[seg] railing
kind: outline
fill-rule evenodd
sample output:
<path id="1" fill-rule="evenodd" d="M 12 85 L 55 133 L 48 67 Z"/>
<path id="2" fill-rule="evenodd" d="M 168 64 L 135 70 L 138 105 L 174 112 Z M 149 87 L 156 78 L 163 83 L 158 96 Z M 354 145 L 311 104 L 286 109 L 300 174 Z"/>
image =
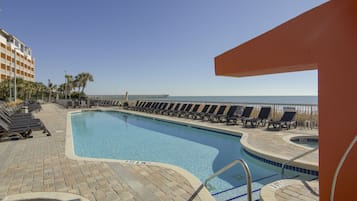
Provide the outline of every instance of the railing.
<path id="1" fill-rule="evenodd" d="M 311 153 L 317 150 L 319 148 L 317 147 L 313 149 L 303 153 L 288 160 L 283 163 L 282 162 L 281 174 L 283 177 L 284 173 L 284 172 L 286 165 L 296 160 L 297 159 L 298 159 Z"/>
<path id="2" fill-rule="evenodd" d="M 253 106 L 254 108 L 251 116 L 257 116 L 259 111 L 261 107 L 271 107 L 272 109 L 271 113 L 270 118 L 278 120 L 282 115 L 284 111 L 288 110 L 292 110 L 296 111 L 296 116 L 295 118 L 297 122 L 298 126 L 308 128 L 318 128 L 318 104 L 298 104 L 276 103 L 264 103 L 256 102 L 258 103 L 240 102 L 223 102 L 193 101 L 173 100 L 159 99 L 155 100 L 151 99 L 143 99 L 139 101 L 166 102 L 171 102 L 190 103 L 211 104 L 215 104 L 222 105 L 220 104 L 232 105 L 249 106 Z M 243 108 L 240 109 L 243 111 Z"/>
<path id="3" fill-rule="evenodd" d="M 252 199 L 252 180 L 250 171 L 248 166 L 245 161 L 240 159 L 236 159 L 212 175 L 204 181 L 204 183 L 205 187 L 206 187 L 209 181 L 216 177 L 225 172 L 237 164 L 241 164 L 244 169 L 246 176 L 247 189 L 248 201 L 251 201 Z"/>

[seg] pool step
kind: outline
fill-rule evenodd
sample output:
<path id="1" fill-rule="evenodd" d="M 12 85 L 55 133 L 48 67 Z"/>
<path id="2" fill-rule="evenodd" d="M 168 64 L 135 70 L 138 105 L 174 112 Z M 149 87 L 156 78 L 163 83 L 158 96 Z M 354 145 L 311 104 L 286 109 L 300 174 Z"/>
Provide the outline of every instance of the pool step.
<path id="1" fill-rule="evenodd" d="M 236 200 L 234 201 L 243 200 L 247 200 L 247 186 L 245 185 L 243 185 L 236 188 L 230 189 L 230 190 L 214 194 L 213 195 L 216 201 L 227 201 Z M 252 196 L 253 200 L 259 200 L 260 196 L 260 189 L 261 189 L 263 185 L 257 182 L 253 182 L 255 183 L 252 183 Z"/>
<path id="2" fill-rule="evenodd" d="M 214 193 L 212 195 L 215 199 L 217 201 L 233 201 L 247 200 L 247 185 L 243 185 L 237 186 L 220 192 Z M 279 174 L 275 174 L 271 175 L 254 180 L 252 184 L 252 200 L 259 200 L 260 198 L 260 191 L 261 189 L 264 185 L 272 182 L 281 179 L 281 175 Z M 299 176 L 300 175 L 295 175 L 288 178 L 298 178 Z"/>

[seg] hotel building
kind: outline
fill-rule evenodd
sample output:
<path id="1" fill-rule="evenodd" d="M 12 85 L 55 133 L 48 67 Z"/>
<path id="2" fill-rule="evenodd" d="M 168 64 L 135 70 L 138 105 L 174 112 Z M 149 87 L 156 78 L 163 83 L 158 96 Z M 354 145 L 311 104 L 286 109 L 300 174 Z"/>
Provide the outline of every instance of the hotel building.
<path id="1" fill-rule="evenodd" d="M 21 78 L 28 81 L 34 81 L 35 73 L 35 69 L 34 58 L 32 57 L 32 53 L 31 49 L 24 44 L 24 43 L 14 36 L 8 33 L 4 30 L 0 28 L 0 66 L 1 64 L 0 73 L 0 82 L 7 79 L 11 79 L 14 77 L 15 61 L 16 59 L 16 77 Z"/>

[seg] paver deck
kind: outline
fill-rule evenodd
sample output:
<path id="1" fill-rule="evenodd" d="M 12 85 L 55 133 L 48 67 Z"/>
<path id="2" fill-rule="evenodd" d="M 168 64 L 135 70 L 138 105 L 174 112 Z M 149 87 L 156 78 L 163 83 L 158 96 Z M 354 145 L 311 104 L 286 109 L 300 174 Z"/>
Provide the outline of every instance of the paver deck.
<path id="1" fill-rule="evenodd" d="M 209 200 L 208 192 L 204 188 L 200 193 L 201 197 L 193 196 L 197 188 L 185 177 L 172 169 L 154 165 L 122 163 L 99 161 L 73 160 L 68 158 L 65 154 L 66 124 L 67 110 L 53 104 L 42 105 L 43 110 L 36 114 L 46 125 L 53 135 L 49 137 L 35 132 L 36 138 L 17 141 L 0 142 L 0 199 L 8 195 L 31 192 L 67 192 L 80 195 L 90 200 Z M 213 129 L 225 130 L 234 133 L 244 133 L 242 140 L 242 145 L 258 153 L 276 160 L 285 160 L 293 157 L 310 149 L 308 148 L 290 143 L 286 138 L 290 135 L 317 135 L 317 130 L 304 130 L 296 129 L 288 131 L 273 132 L 262 129 L 250 129 L 239 126 L 229 126 L 185 119 L 152 114 L 140 113 L 129 111 L 136 114 L 205 127 Z M 318 153 L 316 152 L 297 160 L 302 164 L 318 168 Z M 299 193 L 307 188 L 300 188 Z"/>

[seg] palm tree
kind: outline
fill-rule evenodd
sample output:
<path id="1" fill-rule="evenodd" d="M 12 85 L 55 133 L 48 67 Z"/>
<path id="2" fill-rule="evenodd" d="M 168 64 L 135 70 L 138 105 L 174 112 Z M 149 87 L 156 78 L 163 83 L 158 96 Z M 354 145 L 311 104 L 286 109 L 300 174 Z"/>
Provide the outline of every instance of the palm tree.
<path id="1" fill-rule="evenodd" d="M 42 82 L 38 82 L 40 83 L 37 83 L 37 99 L 39 99 L 38 96 L 41 95 L 41 99 L 43 102 L 44 98 L 44 94 L 47 90 L 48 91 L 46 86 Z"/>
<path id="2" fill-rule="evenodd" d="M 48 81 L 48 85 L 49 97 L 48 102 L 51 102 L 51 98 L 53 93 L 57 93 L 57 85 L 53 84 L 49 78 Z"/>
<path id="3" fill-rule="evenodd" d="M 84 72 L 83 72 L 79 74 L 75 77 L 75 82 L 78 88 L 78 92 L 80 97 L 80 94 L 84 94 L 85 87 L 87 86 L 88 81 L 94 81 L 93 77 L 90 73 Z"/>
<path id="4" fill-rule="evenodd" d="M 80 74 L 81 76 L 81 83 L 82 89 L 81 93 L 84 93 L 84 90 L 86 86 L 88 81 L 92 82 L 94 81 L 93 76 L 89 73 L 85 72 Z"/>
<path id="5" fill-rule="evenodd" d="M 66 84 L 65 88 L 66 90 L 66 95 L 70 96 L 70 94 L 72 90 L 74 87 L 74 80 L 72 75 L 70 75 L 66 74 L 65 77 L 66 81 L 65 85 Z"/>
<path id="6" fill-rule="evenodd" d="M 0 98 L 4 100 L 6 99 L 7 96 L 8 98 L 9 86 L 9 82 L 6 80 L 5 80 L 1 82 L 0 85 Z"/>

